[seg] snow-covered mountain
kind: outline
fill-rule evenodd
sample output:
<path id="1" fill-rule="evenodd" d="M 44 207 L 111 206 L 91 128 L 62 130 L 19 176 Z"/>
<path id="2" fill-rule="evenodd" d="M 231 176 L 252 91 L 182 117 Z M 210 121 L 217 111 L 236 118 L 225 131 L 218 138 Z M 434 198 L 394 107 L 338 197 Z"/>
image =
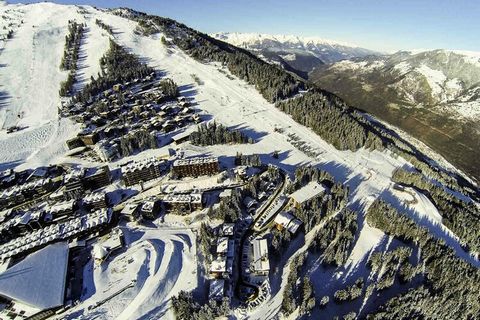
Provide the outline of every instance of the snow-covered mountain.
<path id="1" fill-rule="evenodd" d="M 346 59 L 350 59 L 356 57 L 363 57 L 378 53 L 355 45 L 314 37 L 302 37 L 290 35 L 277 35 L 250 33 L 238 33 L 220 32 L 211 34 L 211 36 L 234 45 L 254 52 L 258 54 L 267 61 L 275 62 L 283 66 L 286 66 L 308 75 L 316 66 L 326 63 L 331 63 Z"/>

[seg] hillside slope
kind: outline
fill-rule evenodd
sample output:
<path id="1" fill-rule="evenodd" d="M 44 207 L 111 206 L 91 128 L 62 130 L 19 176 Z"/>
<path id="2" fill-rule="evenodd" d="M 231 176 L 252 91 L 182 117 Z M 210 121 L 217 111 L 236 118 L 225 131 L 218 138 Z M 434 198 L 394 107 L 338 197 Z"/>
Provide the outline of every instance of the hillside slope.
<path id="1" fill-rule="evenodd" d="M 479 164 L 480 136 L 480 54 L 441 50 L 436 50 L 416 53 L 402 52 L 387 56 L 358 59 L 351 61 L 345 61 L 318 68 L 310 74 L 311 81 L 324 88 L 338 94 L 350 103 L 375 115 L 384 120 L 405 130 L 442 154 L 446 159 L 467 172 L 478 180 L 480 177 Z"/>

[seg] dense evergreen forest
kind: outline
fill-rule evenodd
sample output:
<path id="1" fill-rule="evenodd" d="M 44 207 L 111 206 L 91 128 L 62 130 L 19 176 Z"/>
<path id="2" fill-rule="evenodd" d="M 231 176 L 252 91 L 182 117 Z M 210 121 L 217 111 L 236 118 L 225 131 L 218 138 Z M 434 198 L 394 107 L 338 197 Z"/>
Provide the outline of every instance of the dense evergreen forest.
<path id="1" fill-rule="evenodd" d="M 420 248 L 420 256 L 423 269 L 424 280 L 421 285 L 391 299 L 368 317 L 370 319 L 477 319 L 480 312 L 480 271 L 474 266 L 457 256 L 453 249 L 442 240 L 435 238 L 426 228 L 418 226 L 413 220 L 398 211 L 387 203 L 378 200 L 370 206 L 367 215 L 367 222 L 372 226 L 379 229 L 409 245 L 414 245 Z M 410 279 L 419 271 L 412 267 L 407 267 L 403 272 L 404 281 Z M 408 255 L 408 248 L 404 254 Z"/>
<path id="2" fill-rule="evenodd" d="M 399 168 L 393 173 L 393 181 L 406 186 L 411 186 L 428 196 L 428 197 L 439 211 L 442 216 L 442 223 L 459 237 L 462 243 L 469 250 L 480 252 L 480 209 L 473 203 L 469 200 L 463 200 L 440 184 L 430 180 L 417 171 L 409 171 Z"/>
<path id="3" fill-rule="evenodd" d="M 209 124 L 203 124 L 199 125 L 198 129 L 190 135 L 190 142 L 194 145 L 203 146 L 219 144 L 232 144 L 253 143 L 253 139 L 249 138 L 239 130 L 230 130 L 221 124 L 217 124 L 214 122 Z"/>
<path id="4" fill-rule="evenodd" d="M 70 96 L 73 92 L 73 86 L 75 82 L 75 75 L 77 68 L 80 47 L 82 38 L 84 34 L 86 25 L 78 23 L 74 21 L 69 21 L 68 26 L 68 33 L 65 38 L 64 54 L 61 61 L 60 68 L 62 70 L 69 71 L 67 79 L 60 84 L 60 90 L 59 92 L 60 96 Z"/>

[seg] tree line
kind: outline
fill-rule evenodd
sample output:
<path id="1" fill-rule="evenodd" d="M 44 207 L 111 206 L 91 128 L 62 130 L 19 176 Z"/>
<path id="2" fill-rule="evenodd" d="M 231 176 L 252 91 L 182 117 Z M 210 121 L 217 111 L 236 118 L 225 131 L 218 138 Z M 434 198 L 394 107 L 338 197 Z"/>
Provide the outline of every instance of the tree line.
<path id="1" fill-rule="evenodd" d="M 442 223 L 459 237 L 462 243 L 467 249 L 471 249 L 480 253 L 480 209 L 472 202 L 465 202 L 452 193 L 446 190 L 446 187 L 436 183 L 428 179 L 418 171 L 408 171 L 399 167 L 393 172 L 392 180 L 397 183 L 415 188 L 427 196 L 439 211 L 442 217 Z"/>
<path id="2" fill-rule="evenodd" d="M 111 35 L 113 35 L 113 30 L 111 26 L 106 24 L 102 21 L 100 19 L 96 19 L 95 22 L 96 24 L 104 30 L 108 32 Z"/>
<path id="3" fill-rule="evenodd" d="M 77 68 L 79 53 L 81 42 L 85 30 L 86 24 L 80 24 L 75 21 L 68 20 L 68 33 L 65 38 L 64 54 L 61 60 L 60 67 L 61 70 L 69 71 L 67 79 L 60 84 L 60 90 L 59 92 L 60 96 L 67 96 L 73 94 L 73 86 L 75 82 L 75 75 Z"/>
<path id="4" fill-rule="evenodd" d="M 190 141 L 193 145 L 202 146 L 212 145 L 219 144 L 232 144 L 253 143 L 253 139 L 249 138 L 239 130 L 230 130 L 224 126 L 220 124 L 216 124 L 216 122 L 213 122 L 209 124 L 203 124 L 199 125 L 198 129 L 190 135 Z"/>

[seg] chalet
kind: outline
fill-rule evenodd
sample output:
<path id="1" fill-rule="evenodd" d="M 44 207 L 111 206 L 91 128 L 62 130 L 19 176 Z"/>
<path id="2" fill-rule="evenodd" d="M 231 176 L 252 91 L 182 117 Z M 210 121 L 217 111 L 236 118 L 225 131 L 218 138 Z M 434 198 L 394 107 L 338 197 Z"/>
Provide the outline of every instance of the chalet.
<path id="1" fill-rule="evenodd" d="M 203 195 L 200 193 L 192 193 L 190 194 L 169 194 L 165 196 L 162 200 L 166 210 L 173 213 L 180 214 L 188 214 L 194 211 L 199 210 L 203 208 Z"/>
<path id="2" fill-rule="evenodd" d="M 235 225 L 234 223 L 225 223 L 220 226 L 220 235 L 221 235 L 225 237 L 230 237 L 234 235 L 234 231 Z"/>
<path id="3" fill-rule="evenodd" d="M 278 230 L 284 230 L 284 229 L 288 230 L 291 234 L 296 234 L 302 224 L 302 223 L 299 219 L 295 218 L 292 214 L 288 212 L 283 211 L 279 213 L 278 213 L 274 220 L 275 225 Z"/>
<path id="4" fill-rule="evenodd" d="M 84 144 L 85 145 L 93 145 L 98 142 L 99 139 L 98 134 L 90 129 L 85 129 L 79 133 L 78 136 Z"/>
<path id="5" fill-rule="evenodd" d="M 43 210 L 45 210 L 45 214 L 50 217 L 51 220 L 56 221 L 65 220 L 71 218 L 73 214 L 77 209 L 77 201 L 73 199 L 66 201 L 49 205 Z"/>
<path id="6" fill-rule="evenodd" d="M 157 217 L 160 210 L 161 201 L 154 199 L 150 199 L 142 204 L 140 208 L 140 212 L 143 218 L 151 220 L 156 218 Z"/>
<path id="7" fill-rule="evenodd" d="M 87 169 L 85 174 L 83 178 L 82 178 L 85 189 L 95 190 L 101 188 L 110 184 L 111 175 L 109 168 L 106 164 L 105 166 L 92 168 Z"/>
<path id="8" fill-rule="evenodd" d="M 64 191 L 63 191 L 65 199 L 69 200 L 70 199 L 78 199 L 82 194 L 84 189 L 83 186 L 82 179 L 85 173 L 86 172 L 82 169 L 78 170 L 74 170 L 66 175 L 64 177 L 63 181 L 64 187 Z"/>
<path id="9" fill-rule="evenodd" d="M 178 134 L 172 137 L 174 144 L 178 145 L 189 140 L 191 133 L 192 132 L 185 132 Z"/>
<path id="10" fill-rule="evenodd" d="M 135 203 L 127 203 L 124 208 L 121 210 L 120 215 L 126 218 L 130 221 L 136 221 L 140 219 L 141 215 L 140 216 L 139 204 Z"/>
<path id="11" fill-rule="evenodd" d="M 75 137 L 66 141 L 67 146 L 69 149 L 70 150 L 85 146 L 85 145 L 82 139 L 78 137 Z"/>
<path id="12" fill-rule="evenodd" d="M 210 275 L 215 278 L 228 278 L 231 276 L 233 268 L 233 259 L 229 258 L 225 256 L 217 256 L 215 260 L 212 261 L 210 269 Z"/>
<path id="13" fill-rule="evenodd" d="M 122 167 L 121 170 L 124 182 L 126 186 L 130 186 L 142 182 L 151 180 L 160 177 L 162 173 L 161 165 L 165 162 L 156 158 L 149 158 L 144 160 L 130 163 Z"/>
<path id="14" fill-rule="evenodd" d="M 102 192 L 97 192 L 95 193 L 91 193 L 85 196 L 82 200 L 83 205 L 88 209 L 92 211 L 94 211 L 100 209 L 105 208 L 108 206 L 106 194 Z"/>

